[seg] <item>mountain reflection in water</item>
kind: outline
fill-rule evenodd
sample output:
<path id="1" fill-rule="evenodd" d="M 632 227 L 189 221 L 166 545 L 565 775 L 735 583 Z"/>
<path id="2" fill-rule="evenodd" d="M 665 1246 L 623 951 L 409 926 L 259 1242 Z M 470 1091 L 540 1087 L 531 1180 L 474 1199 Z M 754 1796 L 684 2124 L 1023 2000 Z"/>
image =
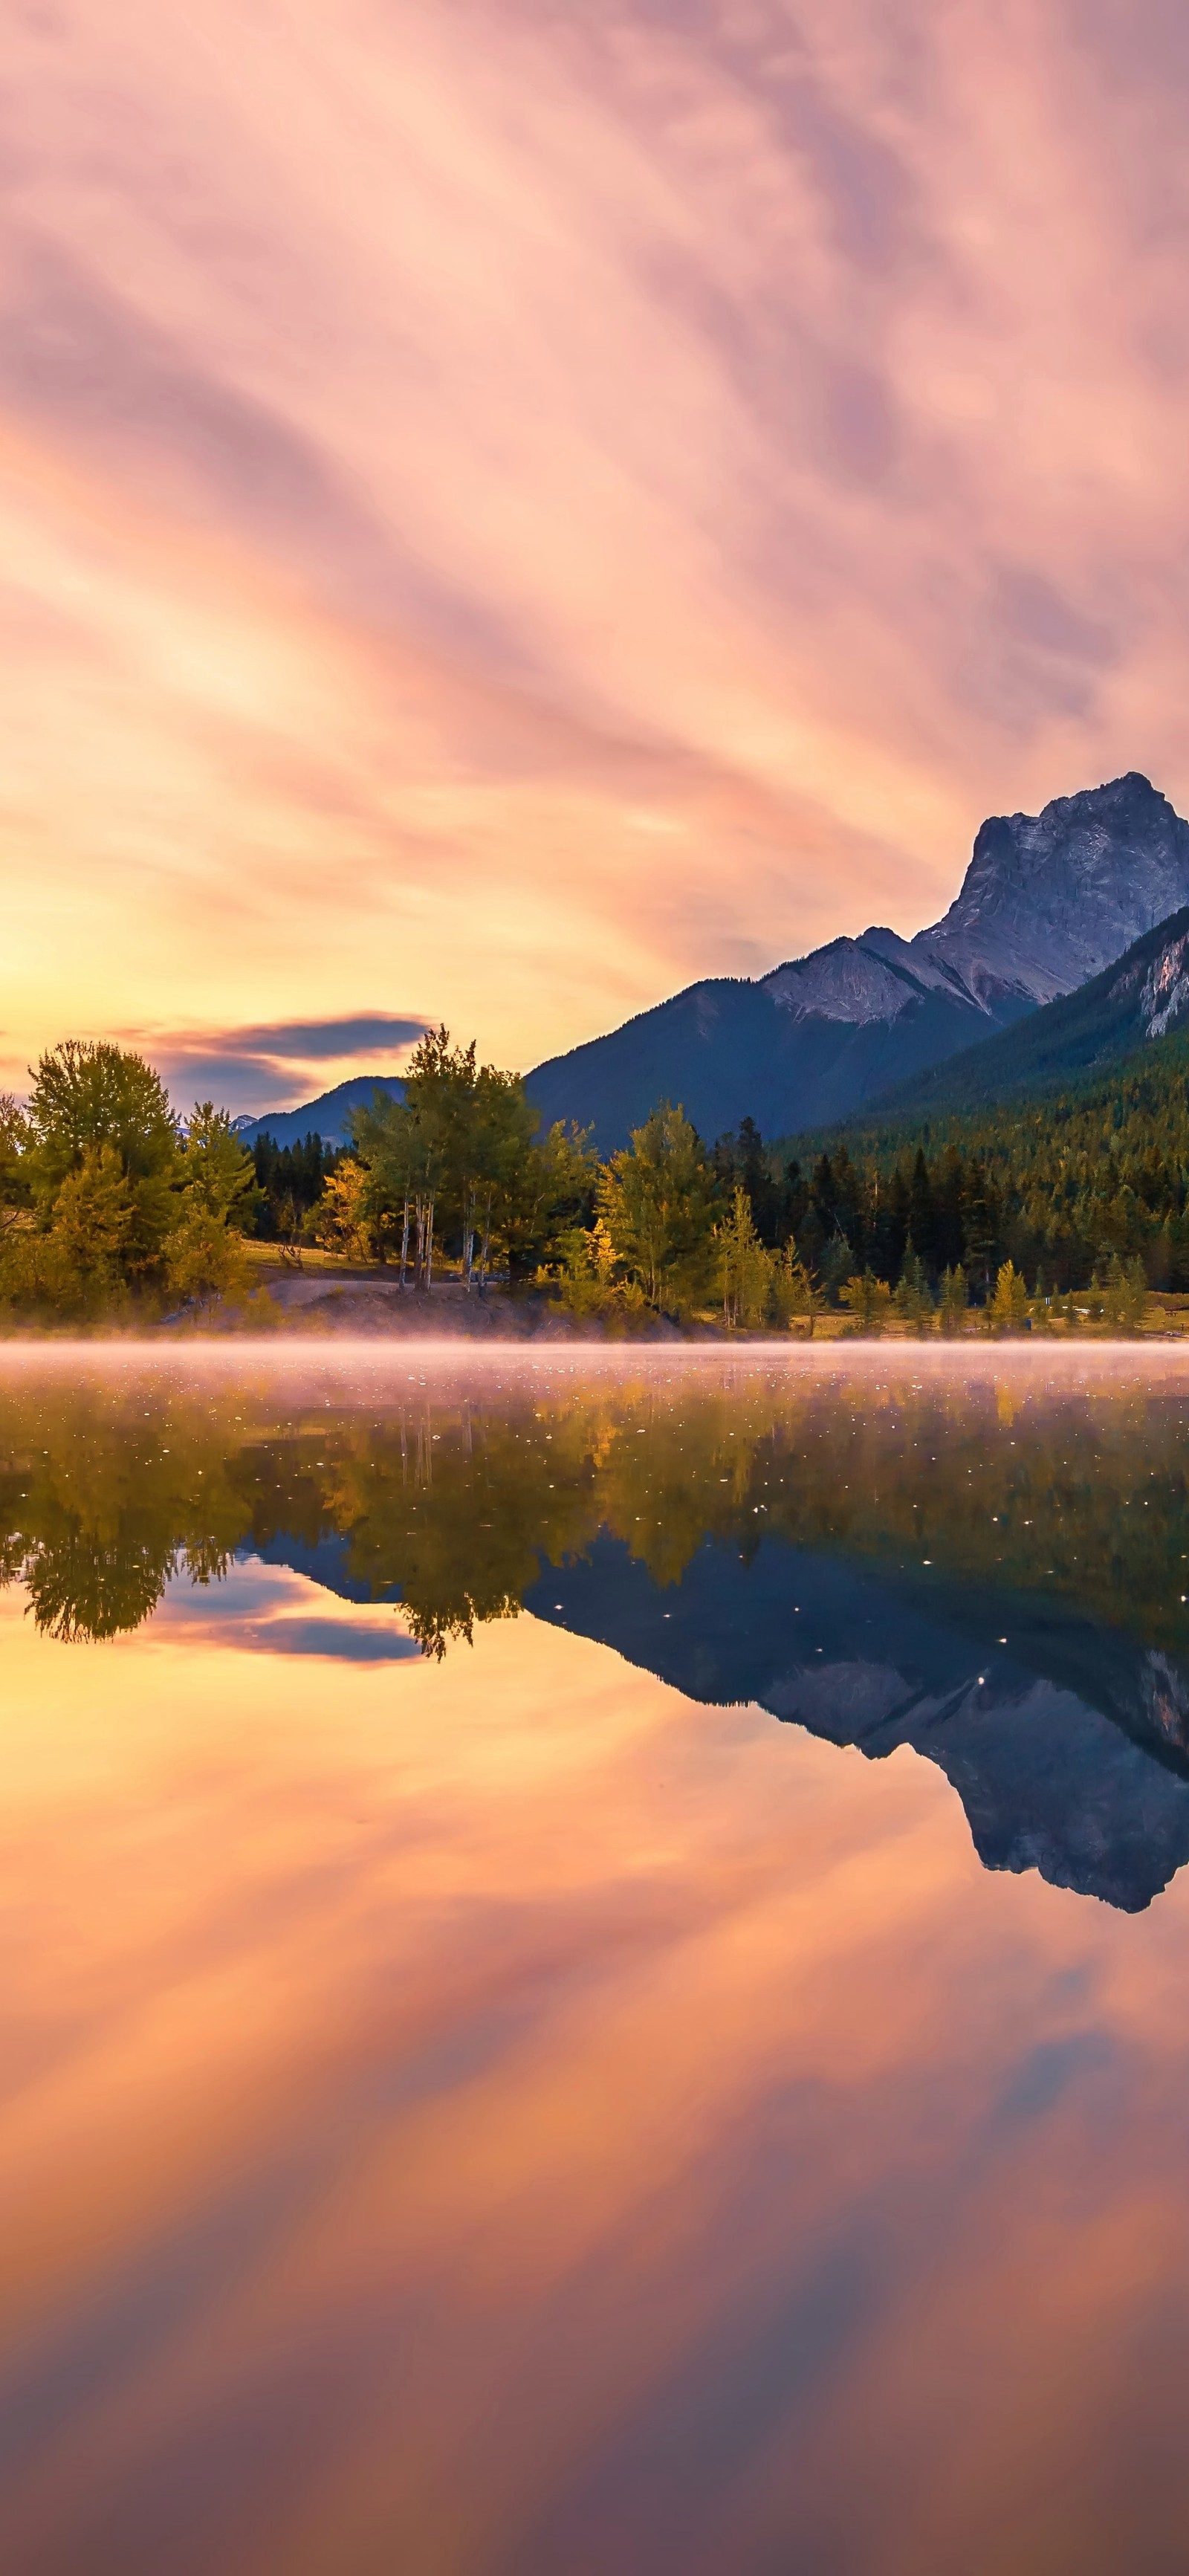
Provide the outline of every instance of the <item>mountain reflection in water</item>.
<path id="1" fill-rule="evenodd" d="M 475 1624 L 527 1612 L 593 1639 L 705 1704 L 748 1702 L 875 1759 L 905 1745 L 939 1765 L 959 1795 L 985 1866 L 1039 1874 L 1128 1911 L 1142 1910 L 1189 1858 L 1189 1539 L 1184 1463 L 1187 1404 L 1175 1362 L 1070 1368 L 1033 1353 L 928 1366 L 902 1350 L 791 1368 L 764 1363 L 553 1365 L 411 1376 L 391 1361 L 354 1381 L 268 1376 L 251 1385 L 182 1368 L 9 1381 L 0 1409 L 0 1570 L 26 1585 L 37 1624 L 62 1642 L 101 1640 L 143 1622 L 175 1580 L 215 1590 L 235 1557 L 292 1567 L 347 1602 L 400 1605 L 391 1651 L 440 1657 L 474 1636 Z M 298 1651 L 350 1655 L 341 1623 L 305 1621 Z M 373 1627 L 358 1651 L 383 1656 Z"/>

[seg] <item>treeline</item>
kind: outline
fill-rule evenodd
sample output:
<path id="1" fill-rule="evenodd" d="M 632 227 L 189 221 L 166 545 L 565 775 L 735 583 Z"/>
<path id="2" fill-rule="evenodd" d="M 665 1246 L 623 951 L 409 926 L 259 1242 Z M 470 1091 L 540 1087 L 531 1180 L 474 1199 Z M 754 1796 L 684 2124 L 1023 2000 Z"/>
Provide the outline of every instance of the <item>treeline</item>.
<path id="1" fill-rule="evenodd" d="M 354 1148 L 330 1172 L 311 1226 L 316 1241 L 347 1256 L 393 1263 L 402 1287 L 429 1288 L 442 1257 L 454 1263 L 465 1289 L 482 1295 L 493 1273 L 546 1290 L 580 1318 L 663 1312 L 686 1318 L 720 1306 L 727 1323 L 753 1325 L 814 1311 L 817 1293 L 791 1238 L 773 1251 L 760 1238 L 746 1185 L 728 1179 L 679 1107 L 660 1106 L 620 1153 L 600 1162 L 585 1131 L 559 1122 L 538 1138 L 537 1118 L 519 1077 L 476 1062 L 476 1047 L 453 1048 L 445 1027 L 423 1037 L 412 1058 L 402 1101 L 380 1097 L 354 1120 Z"/>
<path id="2" fill-rule="evenodd" d="M 782 1146 L 768 1145 L 750 1120 L 708 1149 L 678 1109 L 662 1103 L 621 1152 L 600 1163 L 583 1131 L 557 1126 L 538 1139 L 534 1114 L 517 1077 L 476 1063 L 474 1047 L 452 1050 L 444 1028 L 424 1040 L 414 1056 L 403 1104 L 381 1099 L 356 1122 L 354 1144 L 336 1157 L 311 1139 L 284 1158 L 262 1138 L 256 1167 L 269 1231 L 295 1230 L 345 1254 L 394 1262 L 404 1283 L 429 1284 L 436 1257 L 456 1264 L 466 1285 L 482 1288 L 495 1270 L 513 1283 L 536 1279 L 581 1313 L 635 1305 L 689 1314 L 721 1306 L 726 1322 L 750 1326 L 840 1305 L 871 1322 L 884 1288 L 906 1318 L 994 1304 L 1006 1270 L 1013 1300 L 1097 1299 L 1116 1323 L 1124 1288 L 1189 1291 L 1189 1040 L 1168 1039 L 1122 1068 L 1045 1102 Z"/>
<path id="3" fill-rule="evenodd" d="M 1189 1043 L 1173 1037 L 1111 1073 L 1044 1101 L 881 1131 L 877 1127 L 816 1153 L 798 1145 L 766 1156 L 755 1204 L 762 1231 L 768 1205 L 774 1241 L 786 1226 L 827 1277 L 855 1267 L 894 1284 L 915 1256 L 935 1284 L 950 1264 L 964 1267 L 974 1297 L 983 1299 L 1006 1261 L 1044 1295 L 1087 1289 L 1115 1263 L 1156 1289 L 1189 1290 Z"/>
<path id="4" fill-rule="evenodd" d="M 585 1132 L 557 1124 L 538 1140 L 534 1112 L 517 1077 L 477 1064 L 474 1047 L 452 1048 L 445 1028 L 423 1038 L 412 1059 L 403 1101 L 380 1098 L 355 1120 L 354 1147 L 331 1171 L 311 1222 L 314 1239 L 350 1258 L 391 1261 L 403 1287 L 428 1288 L 442 1257 L 454 1263 L 466 1289 L 482 1294 L 493 1270 L 548 1291 L 578 1319 L 625 1323 L 657 1312 L 685 1320 L 718 1316 L 731 1329 L 807 1327 L 828 1307 L 847 1309 L 853 1328 L 869 1334 L 893 1319 L 910 1330 L 963 1330 L 972 1289 L 963 1252 L 980 1241 L 970 1210 L 948 1239 L 939 1224 L 921 1224 L 931 1183 L 923 1159 L 904 1185 L 861 1172 L 843 1149 L 834 1162 L 824 1153 L 808 1177 L 794 1158 L 780 1171 L 752 1122 L 708 1150 L 680 1109 L 662 1103 L 621 1151 L 600 1162 Z M 985 1228 L 986 1260 L 975 1268 L 975 1289 L 992 1328 L 1010 1330 L 1051 1319 L 1034 1312 L 1028 1284 L 1008 1255 L 994 1261 L 994 1238 Z M 1098 1312 L 1121 1330 L 1138 1323 L 1145 1287 L 1117 1263 L 1104 1281 Z"/>
<path id="5" fill-rule="evenodd" d="M 250 1149 L 257 1192 L 255 1230 L 262 1238 L 292 1247 L 313 1240 L 314 1213 L 322 1200 L 328 1179 L 348 1149 L 327 1144 L 313 1131 L 290 1146 L 279 1146 L 266 1131 L 255 1138 Z"/>
<path id="6" fill-rule="evenodd" d="M 1189 1047 L 1181 1040 L 1099 1084 L 999 1122 L 989 1113 L 910 1133 L 877 1131 L 810 1149 L 767 1146 L 752 1121 L 708 1148 L 679 1108 L 662 1103 L 622 1150 L 600 1161 L 586 1132 L 557 1123 L 542 1135 L 520 1077 L 486 1064 L 439 1029 L 417 1045 L 400 1101 L 377 1092 L 343 1149 L 312 1136 L 283 1149 L 265 1134 L 247 1151 L 224 1113 L 205 1102 L 180 1121 L 153 1067 L 116 1046 L 67 1041 L 41 1059 L 27 1104 L 0 1099 L 0 1300 L 11 1309 L 95 1317 L 135 1301 L 162 1308 L 241 1292 L 250 1274 L 243 1238 L 256 1232 L 294 1250 L 311 1243 L 351 1261 L 389 1265 L 403 1289 L 426 1290 L 448 1270 L 478 1296 L 496 1279 L 545 1291 L 579 1318 L 720 1317 L 729 1328 L 779 1328 L 834 1307 L 867 1332 L 894 1316 L 911 1329 L 963 1330 L 971 1304 L 992 1329 L 1101 1316 L 1116 1329 L 1138 1325 L 1149 1288 L 1189 1289 Z"/>

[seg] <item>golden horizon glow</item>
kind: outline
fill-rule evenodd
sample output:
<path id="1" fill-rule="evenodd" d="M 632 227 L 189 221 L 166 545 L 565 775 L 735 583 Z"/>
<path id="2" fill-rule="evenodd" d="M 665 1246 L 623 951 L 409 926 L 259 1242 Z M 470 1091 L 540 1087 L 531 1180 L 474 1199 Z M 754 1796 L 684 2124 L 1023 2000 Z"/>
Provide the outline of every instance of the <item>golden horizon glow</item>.
<path id="1" fill-rule="evenodd" d="M 148 1052 L 257 1025 L 382 1011 L 476 1035 L 482 1055 L 526 1068 L 708 972 L 751 973 L 875 919 L 911 933 L 953 897 L 979 820 L 1137 767 L 1189 804 L 1183 712 L 1189 657 L 1178 569 L 1187 538 L 1182 132 L 1189 61 L 1169 14 L 1107 0 L 1074 22 L 972 0 L 939 14 L 847 0 L 823 17 L 781 0 L 617 0 L 591 14 L 526 0 L 208 8 L 195 16 L 93 1 L 14 19 L 4 49 L 21 108 L 0 299 L 0 644 L 6 679 L 0 1078 L 23 1088 L 25 1065 L 60 1035 L 142 1031 Z M 376 1060 L 295 1061 L 274 1106 Z"/>

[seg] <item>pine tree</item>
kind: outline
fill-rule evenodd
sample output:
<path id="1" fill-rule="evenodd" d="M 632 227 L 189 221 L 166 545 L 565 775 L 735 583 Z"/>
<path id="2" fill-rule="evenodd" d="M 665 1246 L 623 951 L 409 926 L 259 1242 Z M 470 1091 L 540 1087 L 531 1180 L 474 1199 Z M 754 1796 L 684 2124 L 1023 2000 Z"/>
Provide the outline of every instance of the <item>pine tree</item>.
<path id="1" fill-rule="evenodd" d="M 923 1267 L 910 1235 L 907 1242 L 901 1277 L 892 1300 L 893 1311 L 919 1335 L 925 1330 L 933 1311 L 933 1301 Z"/>
<path id="2" fill-rule="evenodd" d="M 773 1262 L 758 1235 L 747 1190 L 740 1184 L 735 1187 L 730 1214 L 717 1230 L 719 1277 L 724 1319 L 728 1327 L 756 1329 L 769 1314 L 773 1289 Z"/>
<path id="3" fill-rule="evenodd" d="M 1146 1309 L 1148 1290 L 1142 1262 L 1137 1257 L 1125 1262 L 1115 1253 L 1109 1264 L 1103 1294 L 1103 1315 L 1109 1331 L 1115 1334 L 1130 1337 L 1140 1330 Z"/>
<path id="4" fill-rule="evenodd" d="M 803 1320 L 807 1325 L 809 1339 L 813 1337 L 816 1318 L 825 1303 L 814 1270 L 802 1257 L 795 1238 L 790 1234 L 774 1266 L 773 1277 L 773 1306 L 776 1319 L 790 1325 Z"/>
<path id="5" fill-rule="evenodd" d="M 832 1302 L 836 1301 L 845 1282 L 855 1274 L 855 1258 L 853 1248 L 845 1235 L 837 1231 L 826 1244 L 821 1264 L 821 1281 L 827 1298 Z"/>
<path id="6" fill-rule="evenodd" d="M 969 1307 L 968 1287 L 964 1268 L 960 1264 L 946 1267 L 941 1284 L 939 1323 L 942 1334 L 948 1338 L 963 1332 Z"/>

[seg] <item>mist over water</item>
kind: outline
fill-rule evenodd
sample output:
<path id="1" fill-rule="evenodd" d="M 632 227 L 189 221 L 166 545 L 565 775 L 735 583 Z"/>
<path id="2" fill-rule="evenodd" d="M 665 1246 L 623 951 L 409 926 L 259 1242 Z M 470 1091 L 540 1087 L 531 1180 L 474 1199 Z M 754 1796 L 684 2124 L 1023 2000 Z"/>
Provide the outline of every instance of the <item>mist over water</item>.
<path id="1" fill-rule="evenodd" d="M 368 2575 L 382 2565 L 470 2576 L 603 2576 L 604 2570 L 1080 2571 L 1175 2566 L 1189 2498 L 1178 2397 L 1189 2325 L 1185 1983 L 1189 1964 L 1189 1362 L 1177 1349 L 559 1353 L 136 1347 L 0 1351 L 0 1698 L 5 1748 L 2 2188 L 9 2208 L 0 2361 L 8 2558 L 19 2570 Z"/>

